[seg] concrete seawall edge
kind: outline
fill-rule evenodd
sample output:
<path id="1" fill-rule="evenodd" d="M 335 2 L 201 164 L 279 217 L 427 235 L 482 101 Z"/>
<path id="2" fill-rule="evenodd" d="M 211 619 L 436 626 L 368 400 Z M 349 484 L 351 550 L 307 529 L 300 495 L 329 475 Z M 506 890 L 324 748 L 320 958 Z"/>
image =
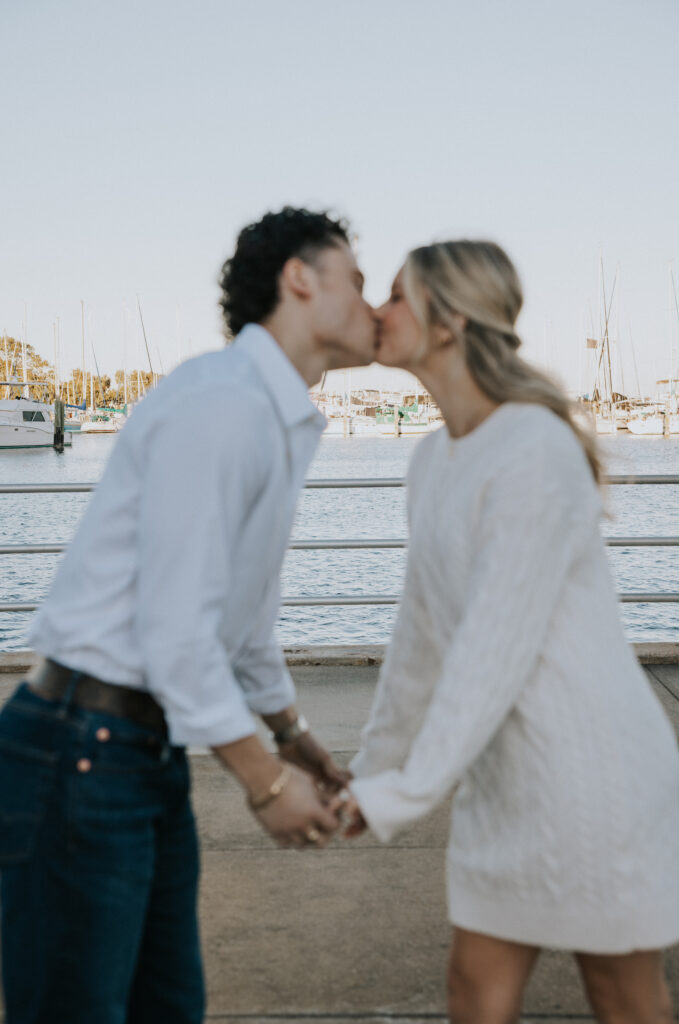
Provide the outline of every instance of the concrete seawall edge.
<path id="1" fill-rule="evenodd" d="M 360 666 L 379 665 L 383 661 L 386 645 L 372 644 L 364 645 L 320 645 L 285 647 L 284 652 L 289 666 Z M 667 642 L 646 642 L 631 644 L 640 663 L 646 665 L 679 663 L 679 643 Z M 0 651 L 0 673 L 18 674 L 30 671 L 34 666 L 38 658 L 35 652 L 26 649 L 6 652 Z"/>

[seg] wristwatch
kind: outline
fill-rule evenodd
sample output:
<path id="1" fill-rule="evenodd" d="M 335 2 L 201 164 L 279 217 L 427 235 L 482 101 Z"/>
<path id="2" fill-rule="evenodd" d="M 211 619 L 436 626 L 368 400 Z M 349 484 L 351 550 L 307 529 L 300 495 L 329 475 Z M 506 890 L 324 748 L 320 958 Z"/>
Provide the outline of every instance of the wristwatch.
<path id="1" fill-rule="evenodd" d="M 311 730 L 308 722 L 304 716 L 300 714 L 295 721 L 273 735 L 275 743 L 279 746 L 289 744 L 297 740 Z"/>

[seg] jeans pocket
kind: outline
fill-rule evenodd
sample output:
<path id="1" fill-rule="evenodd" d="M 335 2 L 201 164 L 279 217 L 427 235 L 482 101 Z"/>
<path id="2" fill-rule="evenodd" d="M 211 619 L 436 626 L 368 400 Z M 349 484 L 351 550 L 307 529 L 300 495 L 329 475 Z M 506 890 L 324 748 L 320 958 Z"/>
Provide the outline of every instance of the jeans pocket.
<path id="1" fill-rule="evenodd" d="M 29 861 L 34 851 L 40 826 L 45 816 L 51 783 L 55 776 L 58 757 L 56 753 L 38 749 L 4 736 L 0 736 L 0 868 Z"/>

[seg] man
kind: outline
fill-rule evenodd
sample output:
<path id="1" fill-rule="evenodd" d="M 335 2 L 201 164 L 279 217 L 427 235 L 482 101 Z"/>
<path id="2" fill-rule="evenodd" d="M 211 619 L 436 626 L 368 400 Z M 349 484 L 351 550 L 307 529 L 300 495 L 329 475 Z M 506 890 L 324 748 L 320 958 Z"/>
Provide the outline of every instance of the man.
<path id="1" fill-rule="evenodd" d="M 197 1024 L 203 1017 L 203 987 L 195 907 L 199 863 L 184 747 L 207 746 L 238 778 L 258 819 L 282 846 L 324 845 L 338 825 L 322 794 L 340 787 L 344 779 L 294 707 L 294 687 L 272 634 L 279 603 L 279 572 L 289 536 L 295 501 L 325 422 L 308 398 L 308 388 L 328 369 L 371 362 L 375 348 L 375 324 L 344 224 L 325 215 L 287 208 L 242 230 L 235 254 L 222 268 L 222 308 L 235 341 L 229 348 L 184 363 L 145 400 L 126 426 L 33 628 L 33 646 L 48 660 L 34 682 L 21 687 L 0 715 L 0 863 L 2 871 L 3 968 L 8 1024 Z M 282 760 L 269 754 L 255 733 L 255 713 L 273 730 Z"/>

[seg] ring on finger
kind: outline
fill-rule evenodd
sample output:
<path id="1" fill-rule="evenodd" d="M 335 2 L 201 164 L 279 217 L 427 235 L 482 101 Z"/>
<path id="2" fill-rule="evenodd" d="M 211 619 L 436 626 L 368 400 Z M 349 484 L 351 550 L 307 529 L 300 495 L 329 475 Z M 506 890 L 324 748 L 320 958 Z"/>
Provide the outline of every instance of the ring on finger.
<path id="1" fill-rule="evenodd" d="M 305 833 L 307 841 L 313 844 L 317 844 L 321 837 L 320 832 L 314 827 L 310 827 Z"/>

